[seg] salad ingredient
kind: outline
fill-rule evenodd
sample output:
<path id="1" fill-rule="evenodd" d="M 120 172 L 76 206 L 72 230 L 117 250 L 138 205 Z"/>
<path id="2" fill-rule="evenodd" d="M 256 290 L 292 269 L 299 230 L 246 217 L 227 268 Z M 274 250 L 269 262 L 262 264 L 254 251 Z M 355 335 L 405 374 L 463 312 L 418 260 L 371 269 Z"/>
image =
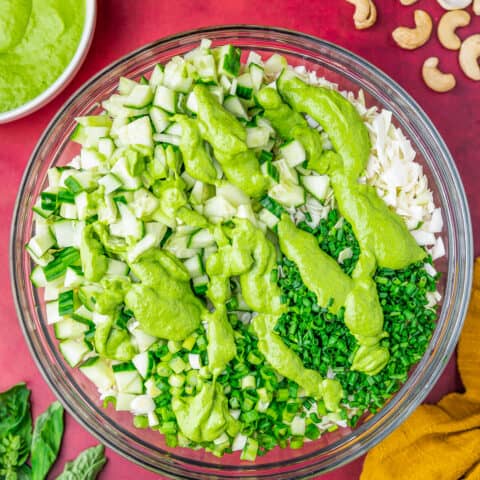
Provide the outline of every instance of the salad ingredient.
<path id="1" fill-rule="evenodd" d="M 58 455 L 63 434 L 63 407 L 57 402 L 53 402 L 48 409 L 37 418 L 32 438 L 31 453 L 32 480 L 42 480 L 46 477 Z"/>
<path id="2" fill-rule="evenodd" d="M 246 130 L 236 117 L 219 104 L 217 100 L 205 85 L 196 85 L 193 90 L 197 104 L 197 112 L 200 130 L 203 138 L 211 144 L 215 157 L 220 164 L 228 180 L 247 194 L 254 197 L 260 196 L 266 188 L 264 177 L 261 172 L 259 163 L 254 153 L 247 146 L 247 134 Z"/>
<path id="3" fill-rule="evenodd" d="M 0 8 L 0 112 L 11 110 L 36 97 L 51 85 L 65 69 L 76 51 L 82 32 L 85 13 L 85 0 L 24 0 L 20 1 L 2 0 L 2 8 Z"/>
<path id="4" fill-rule="evenodd" d="M 57 480 L 94 480 L 103 468 L 107 460 L 104 454 L 104 449 L 103 445 L 96 445 L 98 446 L 88 448 L 84 451 L 73 461 L 66 463 L 64 471 L 57 478 Z"/>
<path id="5" fill-rule="evenodd" d="M 281 250 L 287 258 L 297 265 L 303 281 L 308 288 L 314 292 L 320 305 L 329 305 L 330 309 L 335 313 L 345 302 L 349 293 L 353 287 L 353 280 L 342 271 L 337 262 L 330 257 L 320 248 L 314 236 L 297 228 L 290 218 L 283 214 L 278 226 L 278 232 Z M 318 274 L 318 270 L 322 272 L 321 278 Z"/>
<path id="6" fill-rule="evenodd" d="M 452 50 L 458 50 L 461 45 L 461 40 L 456 33 L 457 28 L 469 25 L 471 18 L 469 13 L 464 10 L 452 10 L 443 14 L 438 24 L 437 33 L 438 38 L 443 47 Z"/>
<path id="7" fill-rule="evenodd" d="M 150 335 L 175 341 L 183 340 L 199 326 L 204 308 L 200 301 L 194 296 L 189 283 L 190 277 L 188 272 L 181 262 L 174 256 L 168 252 L 157 249 L 151 249 L 130 265 L 133 274 L 139 279 L 139 283 L 132 284 L 125 297 L 125 305 L 131 310 L 138 321 L 143 331 Z M 170 321 L 175 317 L 175 322 Z"/>
<path id="8" fill-rule="evenodd" d="M 437 92 L 446 92 L 451 90 L 455 87 L 456 83 L 454 75 L 450 73 L 444 73 L 440 71 L 438 67 L 439 61 L 438 57 L 428 57 L 425 61 L 422 67 L 422 76 L 427 86 L 433 90 Z"/>
<path id="9" fill-rule="evenodd" d="M 0 475 L 7 477 L 14 474 L 19 470 L 29 457 L 32 433 L 32 424 L 29 401 L 30 392 L 25 386 L 25 384 L 19 384 L 0 394 Z"/>
<path id="10" fill-rule="evenodd" d="M 59 402 L 54 402 L 37 418 L 32 436 L 32 420 L 30 412 L 30 391 L 24 383 L 20 383 L 0 394 L 0 478 L 16 479 L 28 478 L 41 480 L 46 478 L 58 455 L 62 439 L 64 426 L 63 421 L 63 408 Z M 75 462 L 66 464 L 65 471 L 57 478 L 83 480 L 87 479 L 94 480 L 106 462 L 103 446 L 99 445 L 82 453 Z M 26 462 L 30 456 L 30 465 Z"/>
<path id="11" fill-rule="evenodd" d="M 355 10 L 353 18 L 356 29 L 364 29 L 369 28 L 376 23 L 377 13 L 375 3 L 371 0 L 346 0 L 355 6 Z"/>
<path id="12" fill-rule="evenodd" d="M 431 35 L 433 26 L 432 20 L 429 14 L 423 10 L 417 9 L 414 13 L 415 28 L 403 27 L 404 26 L 398 27 L 392 32 L 392 36 L 397 45 L 404 49 L 413 50 L 422 46 L 428 41 Z"/>
<path id="13" fill-rule="evenodd" d="M 455 10 L 467 8 L 472 2 L 472 0 L 437 0 L 440 6 L 446 10 Z"/>
<path id="14" fill-rule="evenodd" d="M 480 67 L 477 60 L 480 58 L 480 34 L 473 34 L 465 39 L 462 43 L 459 53 L 459 63 L 465 75 L 471 79 L 476 81 L 480 80 Z"/>

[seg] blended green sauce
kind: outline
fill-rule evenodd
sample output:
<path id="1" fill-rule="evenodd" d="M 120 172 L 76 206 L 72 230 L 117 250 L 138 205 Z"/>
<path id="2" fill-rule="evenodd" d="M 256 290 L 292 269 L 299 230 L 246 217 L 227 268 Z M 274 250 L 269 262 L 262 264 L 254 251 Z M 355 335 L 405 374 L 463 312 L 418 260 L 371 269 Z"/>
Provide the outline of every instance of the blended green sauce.
<path id="1" fill-rule="evenodd" d="M 85 0 L 0 0 L 0 112 L 11 110 L 28 102 L 43 92 L 59 77 L 73 57 L 81 38 L 85 15 Z"/>
<path id="2" fill-rule="evenodd" d="M 220 164 L 228 180 L 251 196 L 256 197 L 260 196 L 266 188 L 266 182 L 255 153 L 246 146 L 246 129 L 238 120 L 219 103 L 214 95 L 203 85 L 196 85 L 193 90 L 198 101 L 198 114 L 199 126 L 202 137 L 212 145 L 216 159 Z"/>
<path id="3" fill-rule="evenodd" d="M 151 249 L 130 265 L 132 272 L 141 281 L 132 285 L 125 298 L 125 305 L 132 311 L 139 322 L 142 330 L 151 335 L 161 338 L 177 341 L 183 340 L 199 326 L 204 309 L 202 303 L 194 296 L 189 283 L 189 275 L 182 263 L 168 252 L 157 249 Z"/>

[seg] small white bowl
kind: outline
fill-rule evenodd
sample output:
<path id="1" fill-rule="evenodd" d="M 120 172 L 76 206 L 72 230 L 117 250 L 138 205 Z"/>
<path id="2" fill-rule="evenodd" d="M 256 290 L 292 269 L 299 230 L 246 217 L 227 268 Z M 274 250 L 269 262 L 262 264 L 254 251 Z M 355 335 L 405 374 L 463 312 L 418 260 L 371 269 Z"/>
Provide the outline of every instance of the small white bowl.
<path id="1" fill-rule="evenodd" d="M 61 92 L 72 80 L 82 64 L 90 47 L 95 28 L 97 9 L 96 0 L 85 0 L 85 20 L 81 38 L 75 54 L 63 72 L 54 83 L 39 95 L 26 103 L 12 110 L 0 112 L 0 124 L 7 123 L 25 116 L 37 110 L 49 102 Z"/>

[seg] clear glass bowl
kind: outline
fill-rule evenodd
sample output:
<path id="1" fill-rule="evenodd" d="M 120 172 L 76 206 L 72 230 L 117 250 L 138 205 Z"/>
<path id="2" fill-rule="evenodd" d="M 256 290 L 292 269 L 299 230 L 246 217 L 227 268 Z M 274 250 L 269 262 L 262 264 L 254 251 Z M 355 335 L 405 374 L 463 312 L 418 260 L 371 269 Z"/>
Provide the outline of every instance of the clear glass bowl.
<path id="1" fill-rule="evenodd" d="M 449 151 L 431 121 L 411 97 L 389 77 L 359 57 L 335 45 L 311 36 L 282 29 L 251 26 L 229 26 L 206 28 L 171 36 L 139 49 L 106 68 L 86 84 L 64 105 L 43 134 L 27 166 L 17 199 L 11 238 L 11 269 L 14 294 L 19 318 L 32 354 L 49 385 L 71 414 L 88 430 L 102 442 L 134 462 L 166 476 L 189 479 L 262 478 L 278 480 L 309 477 L 335 468 L 360 456 L 391 432 L 420 404 L 437 380 L 453 351 L 461 330 L 470 294 L 473 258 L 472 233 L 468 206 L 461 180 Z M 210 38 L 217 44 L 232 43 L 246 50 L 252 49 L 267 56 L 275 52 L 282 53 L 292 65 L 303 65 L 337 83 L 341 88 L 354 91 L 364 90 L 368 104 L 393 111 L 394 121 L 410 139 L 426 172 L 437 204 L 442 206 L 445 226 L 443 236 L 448 254 L 436 264 L 442 274 L 441 289 L 444 299 L 439 313 L 438 324 L 424 357 L 412 371 L 408 381 L 376 415 L 369 417 L 355 429 L 340 429 L 304 446 L 301 450 L 276 449 L 254 463 L 240 462 L 238 454 L 227 455 L 220 459 L 202 451 L 166 447 L 162 436 L 156 432 L 134 429 L 130 414 L 102 408 L 95 388 L 80 372 L 69 367 L 59 353 L 52 329 L 46 325 L 43 299 L 29 281 L 31 262 L 23 247 L 32 233 L 32 205 L 45 185 L 48 168 L 66 163 L 78 152 L 78 146 L 68 141 L 77 116 L 94 114 L 100 111 L 99 102 L 113 93 L 120 76 L 136 78 L 149 72 L 157 62 L 167 62 L 172 56 L 183 54 L 196 46 L 202 38 Z"/>

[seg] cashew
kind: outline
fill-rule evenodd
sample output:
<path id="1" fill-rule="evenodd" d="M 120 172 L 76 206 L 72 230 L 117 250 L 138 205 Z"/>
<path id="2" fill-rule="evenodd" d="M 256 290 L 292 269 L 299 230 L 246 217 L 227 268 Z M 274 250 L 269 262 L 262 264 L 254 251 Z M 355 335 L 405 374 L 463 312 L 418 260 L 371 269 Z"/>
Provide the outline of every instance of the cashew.
<path id="1" fill-rule="evenodd" d="M 432 20 L 429 14 L 422 10 L 415 10 L 414 17 L 416 28 L 400 27 L 397 28 L 392 32 L 392 36 L 395 42 L 402 48 L 412 50 L 424 45 L 430 37 L 433 26 Z"/>
<path id="2" fill-rule="evenodd" d="M 439 22 L 437 32 L 438 38 L 441 44 L 446 48 L 452 50 L 458 50 L 461 45 L 461 41 L 455 32 L 456 28 L 466 26 L 470 23 L 470 14 L 464 10 L 455 10 L 444 13 Z"/>
<path id="3" fill-rule="evenodd" d="M 437 0 L 437 1 L 440 5 L 440 6 L 446 10 L 450 10 L 463 9 L 469 6 L 472 2 L 472 0 Z"/>
<path id="4" fill-rule="evenodd" d="M 377 12 L 376 7 L 373 0 L 346 0 L 352 4 L 356 6 L 353 18 L 356 29 L 366 29 L 372 26 L 376 21 L 377 16 Z"/>
<path id="5" fill-rule="evenodd" d="M 427 86 L 431 89 L 437 92 L 446 92 L 453 89 L 456 85 L 456 81 L 454 75 L 450 73 L 447 74 L 442 72 L 438 69 L 439 59 L 436 57 L 431 57 L 426 59 L 423 65 L 422 70 L 422 76 Z"/>
<path id="6" fill-rule="evenodd" d="M 475 15 L 480 15 L 480 0 L 474 0 L 473 3 L 473 11 Z"/>
<path id="7" fill-rule="evenodd" d="M 478 63 L 480 55 L 480 34 L 474 34 L 465 39 L 460 47 L 459 56 L 459 62 L 462 69 L 466 76 L 473 80 L 480 80 L 480 67 Z"/>
<path id="8" fill-rule="evenodd" d="M 405 6 L 409 6 L 412 5 L 418 1 L 419 0 L 400 0 L 400 3 Z"/>

